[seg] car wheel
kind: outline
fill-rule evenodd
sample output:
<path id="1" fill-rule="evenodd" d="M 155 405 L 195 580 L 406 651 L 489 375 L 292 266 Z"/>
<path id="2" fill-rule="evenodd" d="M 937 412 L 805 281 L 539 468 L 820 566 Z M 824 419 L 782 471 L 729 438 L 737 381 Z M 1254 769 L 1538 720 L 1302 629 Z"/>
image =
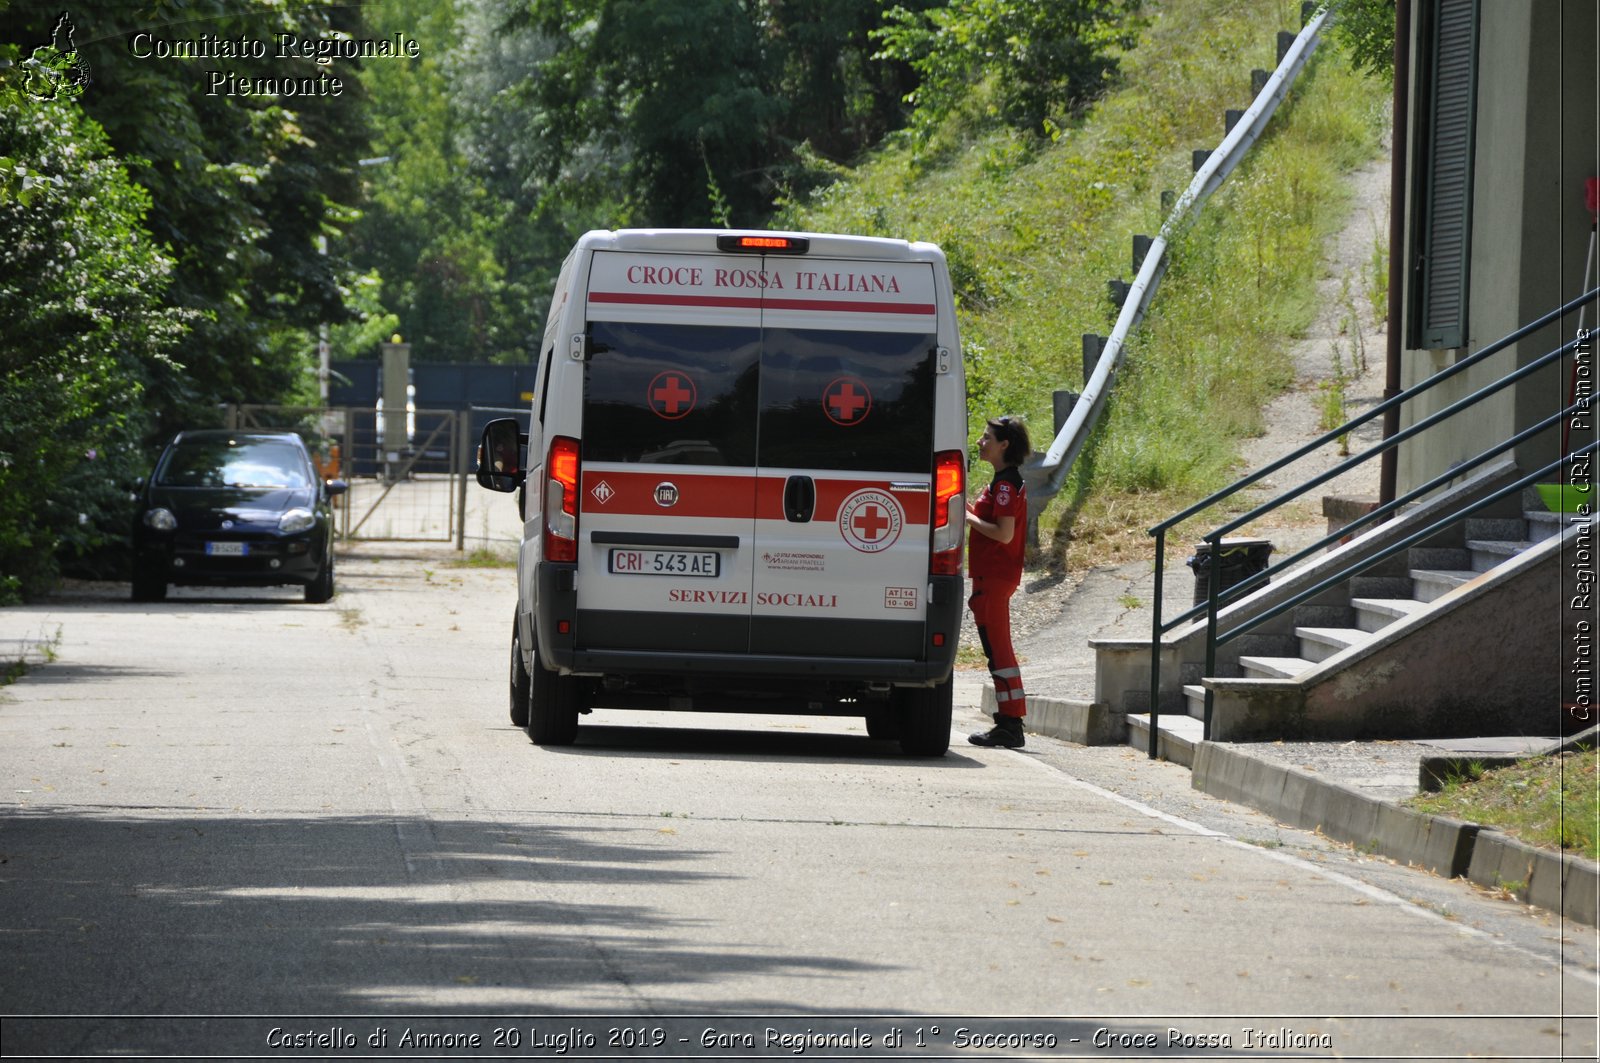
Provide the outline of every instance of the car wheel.
<path id="1" fill-rule="evenodd" d="M 942 756 L 948 751 L 953 708 L 953 683 L 948 679 L 933 688 L 895 688 L 893 693 L 894 715 L 899 728 L 899 736 L 902 752 L 908 755 L 932 757 Z"/>
<path id="2" fill-rule="evenodd" d="M 578 718 L 583 708 L 582 680 L 573 676 L 563 676 L 544 667 L 535 646 L 529 686 L 528 715 L 526 727 L 530 740 L 539 745 L 570 745 L 576 740 L 578 727 Z"/>
<path id="3" fill-rule="evenodd" d="M 147 573 L 135 573 L 133 577 L 131 596 L 132 600 L 138 602 L 156 602 L 164 600 L 167 594 L 167 582 L 159 576 Z"/>
<path id="4" fill-rule="evenodd" d="M 304 598 L 307 603 L 320 604 L 329 601 L 334 595 L 334 563 L 332 551 L 330 549 L 322 566 L 314 580 L 305 586 Z"/>
<path id="5" fill-rule="evenodd" d="M 884 702 L 868 708 L 865 714 L 865 727 L 869 737 L 878 740 L 893 740 L 901 737 L 897 724 L 895 708 L 891 702 Z"/>
<path id="6" fill-rule="evenodd" d="M 531 679 L 523 663 L 518 625 L 514 616 L 510 656 L 509 706 L 511 723 L 520 728 L 526 728 L 529 721 L 529 708 L 531 693 Z"/>

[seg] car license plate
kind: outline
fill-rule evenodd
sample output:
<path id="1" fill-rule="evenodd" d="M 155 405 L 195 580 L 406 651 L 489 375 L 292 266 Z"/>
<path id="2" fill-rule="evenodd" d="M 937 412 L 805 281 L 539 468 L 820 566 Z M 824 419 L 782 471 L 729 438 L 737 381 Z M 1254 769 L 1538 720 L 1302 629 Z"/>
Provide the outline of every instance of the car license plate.
<path id="1" fill-rule="evenodd" d="M 696 577 L 717 577 L 720 573 L 720 555 L 716 552 L 683 551 L 613 548 L 609 554 L 609 572 L 615 574 L 635 574 Z"/>
<path id="2" fill-rule="evenodd" d="M 231 556 L 235 557 L 248 555 L 248 544 L 241 542 L 207 542 L 205 551 L 208 556 Z"/>

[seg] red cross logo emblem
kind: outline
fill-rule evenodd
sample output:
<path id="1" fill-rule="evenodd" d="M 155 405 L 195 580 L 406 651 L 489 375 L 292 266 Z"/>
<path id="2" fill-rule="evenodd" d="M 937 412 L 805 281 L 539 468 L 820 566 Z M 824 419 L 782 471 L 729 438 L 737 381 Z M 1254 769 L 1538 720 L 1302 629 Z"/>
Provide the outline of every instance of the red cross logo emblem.
<path id="1" fill-rule="evenodd" d="M 872 489 L 855 492 L 846 499 L 840 508 L 838 523 L 843 537 L 856 550 L 867 553 L 877 553 L 893 545 L 898 538 L 904 525 L 904 519 L 898 502 L 888 493 Z"/>
<path id="2" fill-rule="evenodd" d="M 842 426 L 852 426 L 864 420 L 871 408 L 872 400 L 870 390 L 862 380 L 853 376 L 841 376 L 831 381 L 824 390 L 823 407 L 826 414 L 831 421 Z"/>
<path id="3" fill-rule="evenodd" d="M 650 407 L 655 414 L 663 419 L 674 420 L 684 417 L 694 408 L 697 398 L 697 393 L 693 380 L 681 372 L 665 371 L 654 377 L 647 389 L 647 397 Z"/>
<path id="4" fill-rule="evenodd" d="M 856 516 L 852 517 L 852 526 L 863 540 L 869 542 L 876 541 L 881 533 L 888 528 L 891 522 L 881 511 L 877 505 L 869 503 L 862 506 Z"/>

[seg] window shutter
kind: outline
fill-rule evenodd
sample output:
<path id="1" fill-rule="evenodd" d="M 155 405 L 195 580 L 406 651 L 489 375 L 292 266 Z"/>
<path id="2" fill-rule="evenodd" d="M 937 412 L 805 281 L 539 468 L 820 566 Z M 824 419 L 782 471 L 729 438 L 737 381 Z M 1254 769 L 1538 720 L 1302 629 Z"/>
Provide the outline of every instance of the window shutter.
<path id="1" fill-rule="evenodd" d="M 1478 0 L 1431 0 L 1433 33 L 1431 72 L 1426 89 L 1430 107 L 1421 193 L 1418 204 L 1421 209 L 1417 301 L 1413 311 L 1413 345 L 1417 348 L 1459 348 L 1466 344 L 1477 55 Z"/>

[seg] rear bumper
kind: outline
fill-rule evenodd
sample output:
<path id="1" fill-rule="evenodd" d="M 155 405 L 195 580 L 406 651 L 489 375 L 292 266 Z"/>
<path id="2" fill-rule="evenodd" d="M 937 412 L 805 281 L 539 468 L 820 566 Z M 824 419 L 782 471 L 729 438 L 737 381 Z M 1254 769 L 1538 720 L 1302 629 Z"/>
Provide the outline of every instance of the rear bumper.
<path id="1" fill-rule="evenodd" d="M 896 654 L 883 656 L 761 652 L 697 651 L 682 638 L 682 619 L 678 617 L 675 645 L 658 649 L 641 644 L 622 649 L 579 648 L 581 623 L 604 623 L 604 617 L 583 616 L 577 611 L 575 565 L 542 563 L 537 568 L 539 614 L 535 624 L 541 657 L 563 671 L 612 677 L 694 677 L 701 680 L 726 677 L 741 686 L 751 680 L 780 685 L 786 681 L 929 686 L 946 681 L 953 671 L 963 606 L 962 576 L 932 576 L 926 618 L 922 624 L 896 624 L 893 638 Z M 674 620 L 668 616 L 660 625 L 666 627 Z M 943 644 L 933 644 L 937 633 Z M 904 628 L 912 628 L 908 641 Z"/>

